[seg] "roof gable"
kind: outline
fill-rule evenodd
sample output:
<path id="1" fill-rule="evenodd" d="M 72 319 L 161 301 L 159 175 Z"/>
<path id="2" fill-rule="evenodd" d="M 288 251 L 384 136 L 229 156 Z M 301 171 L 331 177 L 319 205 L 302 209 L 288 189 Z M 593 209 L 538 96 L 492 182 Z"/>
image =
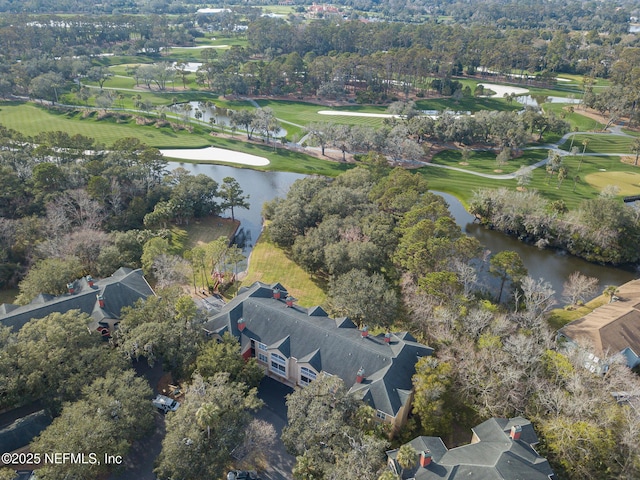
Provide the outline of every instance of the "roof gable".
<path id="1" fill-rule="evenodd" d="M 41 319 L 53 313 L 64 313 L 74 309 L 91 316 L 98 321 L 107 318 L 118 319 L 124 306 L 132 306 L 138 299 L 142 299 L 155 294 L 144 278 L 141 269 L 133 270 L 125 268 L 120 268 L 110 277 L 92 282 L 91 287 L 85 278 L 73 282 L 74 293 L 61 295 L 56 297 L 44 294 L 38 295 L 30 304 L 11 309 L 5 313 L 0 312 L 0 323 L 18 330 L 32 319 Z M 103 295 L 105 302 L 105 308 L 99 307 L 97 295 Z"/>
<path id="2" fill-rule="evenodd" d="M 251 338 L 280 351 L 287 357 L 294 358 L 300 363 L 309 363 L 317 371 L 323 371 L 342 378 L 346 385 L 355 389 L 367 389 L 361 393 L 373 407 L 394 416 L 410 397 L 405 393 L 412 390 L 411 380 L 419 356 L 430 355 L 433 349 L 414 342 L 407 342 L 398 337 L 393 345 L 384 341 L 384 337 L 364 336 L 348 318 L 335 320 L 325 315 L 309 315 L 308 311 L 299 307 L 287 307 L 286 302 L 273 299 L 271 287 L 257 282 L 226 306 L 205 325 L 205 330 L 212 332 L 218 331 L 226 324 L 244 345 L 244 338 Z M 355 384 L 357 371 L 362 367 L 365 372 L 365 384 Z M 237 328 L 237 320 L 241 315 L 246 326 L 241 333 Z"/>
<path id="3" fill-rule="evenodd" d="M 529 421 L 521 417 L 509 418 L 492 418 L 473 428 L 474 433 L 481 439 L 477 442 L 448 450 L 439 437 L 418 437 L 409 442 L 418 452 L 430 450 L 433 461 L 426 467 L 417 466 L 404 472 L 403 479 L 430 480 L 443 479 L 452 480 L 472 478 L 484 480 L 547 480 L 554 475 L 547 460 L 537 454 L 533 448 L 522 437 L 518 440 L 511 439 L 507 432 L 514 425 L 521 425 L 525 434 L 525 427 L 531 428 L 537 443 L 537 438 Z M 395 460 L 398 450 L 387 451 L 387 458 Z"/>

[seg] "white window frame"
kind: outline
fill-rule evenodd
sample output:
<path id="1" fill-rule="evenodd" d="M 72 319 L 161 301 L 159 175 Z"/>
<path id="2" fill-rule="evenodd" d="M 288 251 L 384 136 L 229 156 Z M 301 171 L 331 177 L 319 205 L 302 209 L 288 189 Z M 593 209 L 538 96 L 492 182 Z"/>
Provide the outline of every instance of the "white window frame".
<path id="1" fill-rule="evenodd" d="M 265 364 L 268 363 L 268 359 L 267 355 L 266 355 L 262 353 L 258 353 L 258 357 L 257 355 L 259 361 L 265 363 Z"/>
<path id="2" fill-rule="evenodd" d="M 307 367 L 301 367 L 300 370 L 300 384 L 305 386 L 309 385 L 312 381 L 316 380 L 317 376 L 316 372 Z"/>
<path id="3" fill-rule="evenodd" d="M 287 377 L 286 368 L 287 360 L 283 357 L 277 353 L 273 352 L 270 355 L 270 370 L 278 375 L 283 377 Z"/>
<path id="4" fill-rule="evenodd" d="M 258 342 L 258 349 L 263 351 L 267 351 L 267 345 L 263 343 Z"/>
<path id="5" fill-rule="evenodd" d="M 382 420 L 386 420 L 386 416 L 387 416 L 385 413 L 379 410 L 377 410 L 376 413 L 376 417 Z"/>

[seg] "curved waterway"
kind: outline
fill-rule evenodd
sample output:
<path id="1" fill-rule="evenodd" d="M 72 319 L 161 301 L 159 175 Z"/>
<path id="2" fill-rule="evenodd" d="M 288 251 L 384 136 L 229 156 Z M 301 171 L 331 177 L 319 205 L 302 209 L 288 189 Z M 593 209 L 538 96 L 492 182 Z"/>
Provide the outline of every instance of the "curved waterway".
<path id="1" fill-rule="evenodd" d="M 443 197 L 449 205 L 452 214 L 456 222 L 465 233 L 476 238 L 489 250 L 494 253 L 505 250 L 513 250 L 519 254 L 532 277 L 536 279 L 542 278 L 551 283 L 556 292 L 556 296 L 560 298 L 564 283 L 570 274 L 576 271 L 599 279 L 601 288 L 607 285 L 619 285 L 640 276 L 637 270 L 630 270 L 594 264 L 556 250 L 548 249 L 542 250 L 494 230 L 490 230 L 474 222 L 473 216 L 467 212 L 459 200 L 452 195 L 440 192 L 434 192 Z M 235 209 L 235 216 L 241 223 L 236 242 L 243 247 L 243 254 L 249 255 L 262 230 L 262 204 L 277 197 L 285 197 L 291 185 L 298 179 L 306 178 L 306 175 L 287 172 L 264 172 L 255 170 L 216 165 L 170 162 L 168 168 L 172 170 L 179 167 L 184 168 L 193 174 L 206 174 L 221 184 L 223 177 L 230 176 L 236 179 L 245 193 L 250 195 L 250 209 Z"/>
<path id="2" fill-rule="evenodd" d="M 528 270 L 530 276 L 535 279 L 543 278 L 551 284 L 556 292 L 556 298 L 561 299 L 563 284 L 573 272 L 578 271 L 585 275 L 599 279 L 601 289 L 608 285 L 620 285 L 639 276 L 638 270 L 611 267 L 588 262 L 582 259 L 557 250 L 549 249 L 540 249 L 532 245 L 524 243 L 515 238 L 494 230 L 489 229 L 474 221 L 474 217 L 468 212 L 457 198 L 452 195 L 440 192 L 433 192 L 443 197 L 449 205 L 450 210 L 456 222 L 461 228 L 463 232 L 478 239 L 484 247 L 494 254 L 504 250 L 512 250 L 519 254 Z"/>

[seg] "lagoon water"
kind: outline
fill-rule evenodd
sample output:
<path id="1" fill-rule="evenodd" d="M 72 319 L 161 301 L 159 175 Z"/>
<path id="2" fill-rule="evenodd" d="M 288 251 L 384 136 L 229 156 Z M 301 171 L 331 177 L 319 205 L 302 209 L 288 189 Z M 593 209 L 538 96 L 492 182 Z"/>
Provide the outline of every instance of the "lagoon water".
<path id="1" fill-rule="evenodd" d="M 439 192 L 433 192 L 442 196 L 449 204 L 453 217 L 464 233 L 476 237 L 492 254 L 504 250 L 515 250 L 521 257 L 531 276 L 536 279 L 542 278 L 551 283 L 556 292 L 557 299 L 561 297 L 563 284 L 571 273 L 578 271 L 586 275 L 598 278 L 602 289 L 605 285 L 619 285 L 640 276 L 638 270 L 611 267 L 591 263 L 556 250 L 547 249 L 543 250 L 496 231 L 488 229 L 473 221 L 473 216 L 466 211 L 461 203 L 452 195 Z M 285 197 L 291 185 L 298 179 L 302 179 L 306 175 L 287 172 L 267 172 L 226 166 L 169 162 L 169 169 L 184 168 L 193 174 L 206 174 L 220 183 L 224 177 L 229 176 L 236 178 L 244 192 L 249 195 L 250 209 L 236 209 L 235 216 L 241 223 L 237 240 L 245 255 L 249 255 L 262 229 L 262 218 L 261 211 L 263 203 L 278 197 Z"/>

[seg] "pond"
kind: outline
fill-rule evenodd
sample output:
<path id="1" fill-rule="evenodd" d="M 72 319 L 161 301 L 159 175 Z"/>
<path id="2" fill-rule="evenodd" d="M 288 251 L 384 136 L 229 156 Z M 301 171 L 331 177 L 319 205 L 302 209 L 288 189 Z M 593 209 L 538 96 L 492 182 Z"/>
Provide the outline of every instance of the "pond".
<path id="1" fill-rule="evenodd" d="M 196 111 L 202 112 L 202 116 L 199 120 L 205 123 L 209 123 L 213 119 L 213 123 L 219 126 L 223 126 L 225 128 L 230 128 L 230 120 L 227 115 L 219 114 L 214 107 L 210 108 L 205 107 L 200 101 L 192 101 L 188 103 L 191 107 L 189 114 L 190 118 L 196 119 Z M 280 138 L 285 137 L 287 133 L 286 129 L 280 128 L 275 134 L 272 132 L 270 137 Z M 184 104 L 176 104 L 172 106 L 172 111 L 181 115 L 184 113 L 183 106 Z M 239 131 L 245 132 L 245 130 L 239 127 Z"/>
<path id="2" fill-rule="evenodd" d="M 234 209 L 235 218 L 241 222 L 236 238 L 237 244 L 243 248 L 244 255 L 249 255 L 262 229 L 262 204 L 277 197 L 285 197 L 291 185 L 298 179 L 306 178 L 306 175 L 287 172 L 264 172 L 255 170 L 216 165 L 169 162 L 167 169 L 171 170 L 182 167 L 194 175 L 204 174 L 212 178 L 220 184 L 225 177 L 229 176 L 235 178 L 240 185 L 244 193 L 250 196 L 248 200 L 250 209 Z M 230 212 L 225 213 L 230 216 Z"/>
<path id="3" fill-rule="evenodd" d="M 576 104 L 580 104 L 582 100 L 574 98 L 552 96 L 534 95 L 535 96 L 527 95 L 522 95 L 515 98 L 517 102 L 526 106 L 539 107 L 540 102 L 545 103 L 555 103 Z"/>
<path id="4" fill-rule="evenodd" d="M 606 285 L 619 285 L 638 277 L 638 271 L 594 264 L 556 250 L 547 249 L 542 250 L 497 231 L 488 229 L 474 222 L 474 218 L 454 196 L 439 192 L 434 192 L 443 197 L 449 205 L 452 214 L 456 222 L 465 233 L 476 238 L 493 254 L 505 250 L 513 250 L 519 254 L 528 270 L 530 276 L 536 279 L 543 278 L 551 284 L 555 290 L 557 299 L 561 297 L 563 284 L 572 272 L 579 271 L 585 275 L 598 278 L 602 289 Z M 236 242 L 243 248 L 243 253 L 248 256 L 262 229 L 262 217 L 261 212 L 263 203 L 278 197 L 285 197 L 291 185 L 298 179 L 304 179 L 306 175 L 286 172 L 263 172 L 254 170 L 224 166 L 170 162 L 169 169 L 184 168 L 193 174 L 206 174 L 221 184 L 223 177 L 230 176 L 236 178 L 244 192 L 249 195 L 250 210 L 236 209 L 235 216 L 241 223 Z"/>
<path id="5" fill-rule="evenodd" d="M 557 250 L 547 249 L 540 249 L 532 245 L 524 243 L 515 238 L 494 230 L 487 229 L 474 221 L 474 217 L 468 213 L 458 199 L 452 195 L 440 192 L 434 192 L 443 197 L 449 205 L 452 214 L 456 222 L 466 234 L 477 238 L 485 248 L 495 253 L 505 250 L 516 251 L 522 259 L 531 277 L 535 279 L 543 278 L 551 284 L 556 292 L 556 297 L 559 301 L 562 295 L 563 284 L 572 273 L 578 271 L 585 275 L 599 279 L 601 291 L 606 285 L 619 285 L 638 277 L 638 271 L 595 264 Z"/>

